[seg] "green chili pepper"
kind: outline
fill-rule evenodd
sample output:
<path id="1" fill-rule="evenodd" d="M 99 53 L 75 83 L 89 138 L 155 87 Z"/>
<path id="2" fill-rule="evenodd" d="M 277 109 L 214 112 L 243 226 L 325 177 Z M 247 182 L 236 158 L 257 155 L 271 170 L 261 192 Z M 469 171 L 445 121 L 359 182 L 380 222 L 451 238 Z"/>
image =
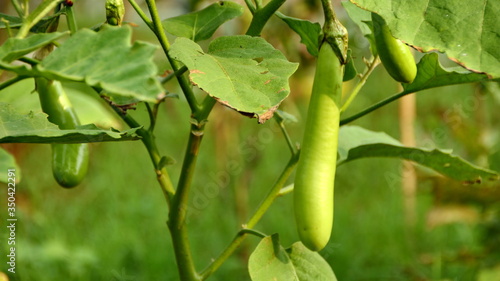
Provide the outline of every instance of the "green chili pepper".
<path id="1" fill-rule="evenodd" d="M 334 183 L 336 168 L 340 109 L 339 105 L 342 91 L 343 66 L 330 44 L 324 42 L 320 48 L 306 124 L 305 135 L 303 140 L 296 174 L 294 192 L 294 203 L 295 215 L 299 236 L 304 245 L 314 251 L 318 251 L 325 247 L 330 238 L 333 224 L 334 206 Z"/>
<path id="2" fill-rule="evenodd" d="M 54 177 L 59 184 L 64 187 L 73 187 L 81 183 L 87 173 L 89 156 L 88 144 L 52 144 L 52 168 Z M 53 123 L 59 126 L 60 129 L 75 129 L 79 122 L 75 112 L 59 81 L 48 80 L 40 77 L 35 79 L 36 89 L 39 94 L 40 101 L 43 111 L 48 114 L 48 120 Z"/>
<path id="3" fill-rule="evenodd" d="M 376 48 L 382 63 L 392 78 L 399 82 L 406 83 L 411 83 L 416 76 L 417 70 L 413 56 L 409 47 L 399 40 L 393 37 L 383 18 L 372 12 L 372 18 Z"/>

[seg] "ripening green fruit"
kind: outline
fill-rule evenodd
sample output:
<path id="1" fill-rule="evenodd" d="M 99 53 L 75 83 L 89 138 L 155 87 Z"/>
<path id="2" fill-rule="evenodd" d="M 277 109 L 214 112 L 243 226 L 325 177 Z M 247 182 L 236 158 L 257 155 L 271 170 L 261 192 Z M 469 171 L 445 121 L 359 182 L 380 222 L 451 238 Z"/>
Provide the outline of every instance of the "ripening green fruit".
<path id="1" fill-rule="evenodd" d="M 372 18 L 374 33 L 376 48 L 379 55 L 380 59 L 387 71 L 391 76 L 395 80 L 402 83 L 411 83 L 415 78 L 417 73 L 417 69 L 414 58 L 409 47 L 401 41 L 393 37 L 383 18 L 372 12 Z"/>
<path id="2" fill-rule="evenodd" d="M 83 180 L 87 173 L 89 157 L 88 144 L 84 143 L 80 144 L 52 144 L 52 168 L 54 177 L 59 184 L 64 187 L 73 187 L 79 184 Z M 49 121 L 59 126 L 60 129 L 75 129 L 79 122 L 74 110 L 64 91 L 63 87 L 59 81 L 48 80 L 44 78 L 39 77 L 35 79 L 36 87 L 39 97 L 42 109 L 48 116 Z"/>
<path id="3" fill-rule="evenodd" d="M 318 251 L 324 248 L 330 239 L 333 224 L 334 208 L 334 183 L 336 168 L 340 107 L 339 106 L 342 90 L 343 66 L 330 45 L 325 42 L 320 47 L 306 124 L 294 185 L 294 202 L 295 216 L 299 235 L 302 242 L 305 246 L 314 251 Z"/>
<path id="4" fill-rule="evenodd" d="M 53 175 L 60 186 L 68 188 L 76 186 L 82 182 L 87 173 L 89 156 L 88 145 L 86 144 L 52 144 L 52 163 Z"/>

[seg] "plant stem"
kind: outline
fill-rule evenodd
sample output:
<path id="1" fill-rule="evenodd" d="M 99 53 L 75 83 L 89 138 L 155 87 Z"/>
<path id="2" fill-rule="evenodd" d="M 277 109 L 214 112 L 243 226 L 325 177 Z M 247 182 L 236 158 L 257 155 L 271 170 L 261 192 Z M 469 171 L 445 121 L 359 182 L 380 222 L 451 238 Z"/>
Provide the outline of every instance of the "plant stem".
<path id="1" fill-rule="evenodd" d="M 148 133 L 149 131 L 152 135 L 156 124 L 157 115 L 158 111 L 158 107 L 156 107 L 160 104 L 155 104 L 153 109 L 149 103 L 145 103 L 146 108 L 148 112 L 148 115 L 150 119 L 150 125 L 148 129 Z"/>
<path id="2" fill-rule="evenodd" d="M 267 235 L 259 231 L 251 229 L 245 229 L 247 228 L 240 230 L 237 235 L 250 234 L 256 236 L 260 238 L 265 238 Z"/>
<path id="3" fill-rule="evenodd" d="M 262 7 L 262 0 L 254 0 L 254 2 L 256 6 L 257 9 L 261 9 Z"/>
<path id="4" fill-rule="evenodd" d="M 356 114 L 350 117 L 341 120 L 340 123 L 341 126 L 351 122 L 370 113 L 375 110 L 392 102 L 404 96 L 413 93 L 404 91 L 403 92 L 396 94 L 381 101 L 375 104 Z"/>
<path id="5" fill-rule="evenodd" d="M 27 36 L 31 28 L 47 14 L 52 10 L 58 5 L 60 4 L 60 0 L 44 0 L 33 12 L 23 19 L 23 23 L 15 37 L 21 39 Z"/>
<path id="6" fill-rule="evenodd" d="M 170 47 L 170 44 L 166 35 L 164 31 L 155 1 L 156 0 L 145 0 L 152 18 L 153 31 L 157 37 L 161 45 L 165 52 L 167 54 Z"/>
<path id="7" fill-rule="evenodd" d="M 161 158 L 160 154 L 155 141 L 154 136 L 145 129 L 141 128 L 136 131 L 138 135 L 142 137 L 141 140 L 146 148 L 150 156 L 152 162 L 155 169 L 155 174 L 157 175 L 157 179 L 161 187 L 169 207 L 172 205 L 171 201 L 174 196 L 175 192 L 173 185 L 171 181 L 168 173 L 165 167 L 160 167 L 159 165 Z M 142 126 L 128 114 L 123 114 L 119 108 L 112 106 L 115 111 L 127 124 L 131 128 L 137 128 Z"/>
<path id="8" fill-rule="evenodd" d="M 324 36 L 323 40 L 326 40 L 331 46 L 342 64 L 346 64 L 347 62 L 348 38 L 348 34 L 347 30 L 341 23 L 336 16 L 335 12 L 333 8 L 331 0 L 321 0 L 322 6 L 324 13 L 325 21 L 323 27 L 323 32 Z"/>
<path id="9" fill-rule="evenodd" d="M 188 70 L 186 66 L 182 66 L 182 67 L 178 69 L 178 70 L 171 73 L 166 77 L 161 80 L 161 84 L 164 84 L 171 80 L 171 79 L 175 77 L 179 77 L 181 76 Z"/>
<path id="10" fill-rule="evenodd" d="M 28 16 L 29 14 L 29 6 L 30 0 L 23 0 L 23 4 L 24 14 L 23 18 Z"/>
<path id="11" fill-rule="evenodd" d="M 274 115 L 274 117 L 276 120 L 284 136 L 291 151 L 292 155 L 296 154 L 296 148 L 291 139 L 291 138 L 286 129 L 284 119 L 279 113 L 280 112 L 276 112 Z"/>
<path id="12" fill-rule="evenodd" d="M 188 200 L 199 152 L 200 145 L 203 137 L 206 120 L 211 110 L 215 104 L 215 100 L 208 96 L 206 97 L 202 109 L 193 115 L 188 143 L 182 167 L 182 170 L 178 184 L 176 193 L 173 200 L 169 215 L 168 226 L 170 230 L 172 240 L 178 268 L 181 280 L 200 280 L 200 276 L 198 276 L 195 269 L 188 239 L 188 234 L 186 224 L 186 220 Z"/>
<path id="13" fill-rule="evenodd" d="M 337 20 L 335 12 L 332 5 L 331 0 L 321 0 L 323 12 L 324 12 L 325 22 L 324 26 L 329 26 L 328 29 L 336 24 L 335 21 Z"/>
<path id="14" fill-rule="evenodd" d="M 72 35 L 77 32 L 78 29 L 76 19 L 74 13 L 73 7 L 71 6 L 66 6 L 65 11 L 66 9 L 66 15 L 68 27 L 70 31 L 71 35 Z"/>
<path id="15" fill-rule="evenodd" d="M 0 91 L 18 82 L 27 78 L 29 77 L 23 76 L 17 76 L 9 80 L 5 81 L 2 83 L 0 83 Z"/>
<path id="16" fill-rule="evenodd" d="M 251 0 L 244 0 L 248 8 L 252 14 L 253 15 L 255 14 L 256 8 L 253 4 Z"/>
<path id="17" fill-rule="evenodd" d="M 271 0 L 268 4 L 260 9 L 257 5 L 257 9 L 253 15 L 253 17 L 249 27 L 245 35 L 256 36 L 260 36 L 261 32 L 265 25 L 273 14 L 279 9 L 286 0 Z"/>
<path id="18" fill-rule="evenodd" d="M 11 0 L 11 2 L 13 6 L 18 14 L 18 15 L 20 18 L 24 19 L 25 14 L 18 1 L 16 0 Z"/>
<path id="19" fill-rule="evenodd" d="M 182 281 L 195 280 L 199 280 L 192 258 L 185 219 L 186 219 L 188 198 L 192 180 L 194 173 L 200 145 L 202 140 L 204 125 L 192 123 L 188 144 L 185 155 L 181 174 L 176 193 L 173 200 L 169 215 L 168 226 L 169 227 L 180 277 Z"/>
<path id="20" fill-rule="evenodd" d="M 277 196 L 296 166 L 300 154 L 298 153 L 293 155 L 279 177 L 277 181 L 271 189 L 265 199 L 261 203 L 248 222 L 243 226 L 243 230 L 238 232 L 236 236 L 223 252 L 204 270 L 200 273 L 201 280 L 205 280 L 219 268 L 239 246 L 243 241 L 248 232 L 244 230 L 253 228 L 262 217 Z"/>
<path id="21" fill-rule="evenodd" d="M 292 192 L 293 192 L 294 188 L 294 184 L 293 183 L 289 185 L 282 188 L 279 192 L 277 196 L 280 197 L 288 194 Z"/>
<path id="22" fill-rule="evenodd" d="M 180 68 L 179 63 L 172 58 L 170 56 L 168 52 L 170 48 L 170 44 L 166 35 L 154 0 L 146 0 L 147 5 L 149 10 L 152 17 L 153 25 L 153 31 L 157 37 L 172 68 L 176 73 Z M 197 112 L 201 109 L 192 89 L 189 81 L 186 76 L 182 75 L 177 77 L 178 81 L 193 114 Z"/>
<path id="23" fill-rule="evenodd" d="M 40 61 L 36 59 L 27 57 L 22 57 L 18 59 L 18 60 L 31 65 L 32 66 L 36 65 L 40 63 Z"/>
<path id="24" fill-rule="evenodd" d="M 367 71 L 363 74 L 360 80 L 356 86 L 352 91 L 345 103 L 342 106 L 340 110 L 341 113 L 345 111 L 350 105 L 357 95 L 366 82 L 368 78 L 371 74 L 372 72 L 380 62 L 377 55 L 368 66 L 368 67 Z"/>
<path id="25" fill-rule="evenodd" d="M 271 205 L 285 184 L 289 177 L 293 171 L 298 161 L 300 152 L 292 155 L 290 160 L 275 184 L 271 189 L 265 199 L 261 203 L 253 215 L 245 226 L 245 228 L 253 228 L 262 217 Z"/>
<path id="26" fill-rule="evenodd" d="M 136 2 L 135 0 L 128 0 L 128 1 L 137 13 L 148 27 L 153 31 L 154 31 L 154 27 L 152 22 L 145 13 Z"/>

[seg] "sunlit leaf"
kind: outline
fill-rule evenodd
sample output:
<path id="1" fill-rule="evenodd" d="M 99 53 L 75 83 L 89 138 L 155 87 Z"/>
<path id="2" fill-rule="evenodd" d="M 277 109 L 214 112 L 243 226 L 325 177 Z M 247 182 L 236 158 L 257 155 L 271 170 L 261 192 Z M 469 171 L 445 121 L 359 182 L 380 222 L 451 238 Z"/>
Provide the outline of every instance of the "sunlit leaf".
<path id="1" fill-rule="evenodd" d="M 117 131 L 112 129 L 108 130 L 102 130 L 91 124 L 80 126 L 73 130 L 60 130 L 57 125 L 49 122 L 45 113 L 37 113 L 31 112 L 25 115 L 17 113 L 15 109 L 8 104 L 0 103 L 0 143 L 77 143 L 138 140 L 139 136 L 135 132 L 140 128 L 135 128 L 123 131 Z"/>
<path id="2" fill-rule="evenodd" d="M 381 15 L 384 18 L 394 36 L 422 51 L 427 52 L 433 50 L 438 50 L 446 53 L 448 57 L 477 72 L 485 72 L 494 77 L 500 77 L 500 37 L 499 33 L 500 25 L 498 18 L 500 11 L 500 1 L 482 0 L 471 0 L 466 2 L 459 0 L 415 0 L 411 1 L 401 0 L 350 0 L 358 6 Z"/>
<path id="3" fill-rule="evenodd" d="M 171 56 L 185 64 L 189 70 L 191 81 L 219 102 L 244 114 L 256 117 L 262 123 L 269 119 L 282 101 L 290 92 L 288 80 L 297 68 L 298 64 L 289 62 L 283 54 L 268 43 L 263 38 L 247 36 L 227 36 L 215 39 L 209 46 L 208 52 L 204 52 L 195 42 L 185 38 L 177 38 L 170 51 Z"/>
<path id="4" fill-rule="evenodd" d="M 496 172 L 476 166 L 453 154 L 451 152 L 438 149 L 429 149 L 413 147 L 405 147 L 398 141 L 382 132 L 373 132 L 357 126 L 342 126 L 339 132 L 339 142 L 338 149 L 339 157 L 338 161 L 340 165 L 347 162 L 362 158 L 377 157 L 381 157 L 398 158 L 414 162 L 432 169 L 450 178 L 466 183 L 479 183 L 485 180 L 498 180 L 500 176 Z"/>
<path id="5" fill-rule="evenodd" d="M 188 38 L 194 41 L 198 41 L 205 40 L 211 37 L 218 28 L 224 23 L 229 20 L 239 16 L 243 13 L 243 7 L 235 2 L 227 1 L 219 1 L 214 3 L 199 11 L 185 14 L 167 19 L 162 22 L 165 29 L 170 33 L 176 36 Z"/>
<path id="6" fill-rule="evenodd" d="M 119 96 L 134 98 L 143 101 L 155 102 L 162 97 L 163 90 L 156 78 L 157 69 L 153 61 L 153 56 L 157 47 L 149 43 L 141 42 L 130 43 L 132 31 L 129 26 L 120 27 L 106 26 L 97 32 L 87 29 L 82 29 L 77 32 L 51 53 L 37 67 L 38 73 L 52 80 L 66 80 L 84 82 L 90 86 L 101 88 L 104 92 Z"/>

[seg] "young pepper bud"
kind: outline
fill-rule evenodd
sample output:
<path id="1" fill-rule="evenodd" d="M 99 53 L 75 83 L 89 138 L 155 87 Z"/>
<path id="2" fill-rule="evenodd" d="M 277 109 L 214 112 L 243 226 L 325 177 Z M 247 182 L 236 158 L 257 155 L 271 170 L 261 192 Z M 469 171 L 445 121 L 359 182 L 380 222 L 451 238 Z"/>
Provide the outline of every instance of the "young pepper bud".
<path id="1" fill-rule="evenodd" d="M 107 23 L 111 25 L 117 26 L 121 26 L 125 12 L 125 7 L 123 1 L 124 0 L 106 0 L 105 6 L 106 10 L 106 15 Z"/>

